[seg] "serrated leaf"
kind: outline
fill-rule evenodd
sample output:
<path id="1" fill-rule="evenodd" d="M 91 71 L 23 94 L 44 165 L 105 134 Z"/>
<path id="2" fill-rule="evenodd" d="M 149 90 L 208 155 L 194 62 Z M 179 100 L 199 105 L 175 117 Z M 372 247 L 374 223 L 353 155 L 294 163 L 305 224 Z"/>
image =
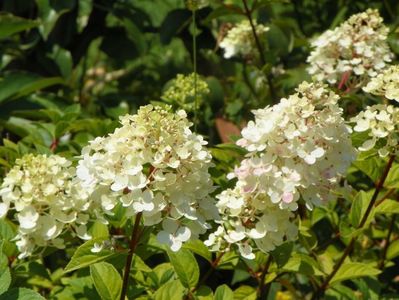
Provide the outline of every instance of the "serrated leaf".
<path id="1" fill-rule="evenodd" d="M 377 275 L 381 273 L 381 271 L 373 267 L 368 264 L 355 262 L 350 262 L 352 263 L 344 263 L 340 268 L 333 278 L 331 279 L 330 284 L 332 285 L 341 281 L 346 280 L 362 277 L 369 276 L 373 276 Z"/>
<path id="2" fill-rule="evenodd" d="M 175 271 L 181 282 L 184 286 L 188 288 L 192 288 L 196 286 L 198 282 L 199 278 L 199 268 L 196 260 L 193 254 L 189 250 L 183 249 L 179 249 L 181 250 L 177 252 L 173 252 L 168 249 L 168 255 L 171 263 Z"/>
<path id="3" fill-rule="evenodd" d="M 104 262 L 100 262 L 90 266 L 90 274 L 95 286 L 98 293 L 103 300 L 119 300 L 122 286 L 122 280 L 120 275 L 115 268 L 111 264 Z"/>
<path id="4" fill-rule="evenodd" d="M 223 284 L 216 289 L 213 300 L 234 300 L 234 294 L 233 292 L 227 285 Z"/>
<path id="5" fill-rule="evenodd" d="M 70 261 L 64 270 L 65 273 L 77 270 L 88 266 L 95 263 L 99 262 L 117 255 L 117 254 L 109 250 L 104 249 L 97 253 L 93 253 L 91 250 L 95 243 L 101 243 L 106 239 L 102 238 L 96 238 L 98 239 L 93 239 L 86 242 L 77 248 Z"/>

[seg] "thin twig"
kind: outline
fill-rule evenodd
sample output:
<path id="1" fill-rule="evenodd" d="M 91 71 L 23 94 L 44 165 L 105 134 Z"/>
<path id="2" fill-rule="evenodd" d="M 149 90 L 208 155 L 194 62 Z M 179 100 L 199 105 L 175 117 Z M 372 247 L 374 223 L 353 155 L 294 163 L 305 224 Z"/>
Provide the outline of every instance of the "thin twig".
<path id="1" fill-rule="evenodd" d="M 258 298 L 259 299 L 267 299 L 268 289 L 269 285 L 267 284 L 265 284 L 265 279 L 268 272 L 270 266 L 272 262 L 272 256 L 270 253 L 269 256 L 263 269 L 259 279 L 260 283 L 258 287 L 258 292 L 257 290 Z"/>
<path id="2" fill-rule="evenodd" d="M 344 252 L 338 262 L 334 266 L 332 271 L 326 278 L 319 288 L 313 295 L 311 299 L 313 300 L 317 299 L 321 299 L 331 280 L 336 274 L 346 259 L 353 249 L 355 243 L 356 237 L 352 237 L 350 241 L 344 251 Z M 385 181 L 394 161 L 395 157 L 394 155 L 391 155 L 382 175 L 379 181 L 373 194 L 369 204 L 359 224 L 358 229 L 363 228 L 377 199 L 378 195 L 383 187 Z"/>
<path id="3" fill-rule="evenodd" d="M 214 271 L 217 267 L 219 265 L 220 261 L 225 253 L 226 252 L 222 252 L 211 262 L 211 266 L 201 279 L 199 281 L 197 285 L 188 293 L 184 299 L 190 299 L 191 295 L 202 285 L 203 285 L 210 276 Z"/>
<path id="4" fill-rule="evenodd" d="M 390 223 L 388 232 L 385 243 L 382 253 L 381 258 L 379 265 L 379 269 L 383 270 L 385 263 L 386 257 L 388 248 L 390 244 L 390 240 L 394 227 L 394 226 L 396 219 L 396 215 L 393 215 Z"/>
<path id="5" fill-rule="evenodd" d="M 192 39 L 193 37 L 192 43 L 193 41 L 193 62 L 194 82 L 194 107 L 195 105 L 194 112 L 194 129 L 197 130 L 197 124 L 199 123 L 198 116 L 198 112 L 199 108 L 198 106 L 197 85 L 197 56 L 196 35 L 196 11 L 195 6 L 192 10 L 193 30 Z"/>
<path id="6" fill-rule="evenodd" d="M 252 18 L 252 12 L 249 8 L 247 2 L 247 0 L 242 0 L 244 6 L 245 14 L 250 24 L 255 42 L 259 53 L 261 62 L 262 64 L 262 69 L 266 63 L 266 60 L 264 54 L 263 49 L 256 31 L 256 28 Z M 272 75 L 269 71 L 266 76 L 268 82 L 271 99 L 273 103 L 276 103 L 277 99 L 276 98 L 276 94 L 273 83 L 272 79 Z"/>
<path id="7" fill-rule="evenodd" d="M 124 300 L 126 296 L 128 284 L 129 275 L 132 261 L 134 253 L 135 250 L 139 241 L 140 230 L 139 232 L 139 230 L 142 214 L 140 211 L 136 216 L 131 238 L 129 244 L 129 251 L 126 262 L 125 267 L 123 279 L 122 290 L 120 298 L 120 300 Z"/>

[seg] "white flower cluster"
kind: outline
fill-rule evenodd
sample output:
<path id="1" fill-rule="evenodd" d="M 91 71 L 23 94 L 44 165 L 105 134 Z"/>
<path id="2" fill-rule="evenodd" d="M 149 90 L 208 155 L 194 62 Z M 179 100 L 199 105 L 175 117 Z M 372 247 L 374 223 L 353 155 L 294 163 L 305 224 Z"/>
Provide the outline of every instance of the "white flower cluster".
<path id="1" fill-rule="evenodd" d="M 359 148 L 359 151 L 368 151 L 374 148 L 378 148 L 378 152 L 381 157 L 385 157 L 391 153 L 395 153 L 397 151 L 399 136 L 399 108 L 390 105 L 380 104 L 367 107 L 365 111 L 360 112 L 357 116 L 351 119 L 351 122 L 355 123 L 354 130 L 356 132 L 368 132 L 369 139 L 364 142 Z"/>
<path id="2" fill-rule="evenodd" d="M 295 236 L 295 226 L 291 224 L 292 214 L 298 207 L 297 201 L 302 197 L 309 209 L 332 198 L 332 190 L 337 187 L 340 179 L 355 157 L 355 151 L 351 144 L 350 130 L 345 124 L 342 114 L 342 110 L 337 103 L 339 97 L 322 84 L 303 82 L 297 89 L 296 93 L 276 105 L 255 111 L 255 121 L 250 121 L 242 131 L 243 138 L 236 143 L 249 151 L 247 156 L 229 177 L 238 179 L 234 190 L 228 190 L 219 195 L 218 207 L 222 217 L 221 228 L 208 239 L 207 245 L 218 248 L 222 240 L 230 244 L 234 242 L 238 244 L 242 255 L 249 258 L 254 256 L 247 239 L 253 239 L 260 250 L 267 252 L 283 242 L 285 238 L 290 239 Z"/>
<path id="3" fill-rule="evenodd" d="M 365 91 L 372 94 L 377 95 L 384 96 L 390 100 L 395 100 L 399 103 L 399 65 L 395 65 L 386 69 L 376 77 L 372 78 L 370 82 L 362 89 Z"/>
<path id="4" fill-rule="evenodd" d="M 370 77 L 376 76 L 380 71 L 386 67 L 387 62 L 391 62 L 393 55 L 389 48 L 387 41 L 387 36 L 389 29 L 383 24 L 383 20 L 380 16 L 378 10 L 372 9 L 366 11 L 352 16 L 349 19 L 333 30 L 328 30 L 312 42 L 313 50 L 307 60 L 310 65 L 308 72 L 312 75 L 314 75 L 316 80 L 322 81 L 326 80 L 331 84 L 335 84 L 340 80 L 344 73 L 355 75 L 359 81 L 368 81 Z"/>
<path id="5" fill-rule="evenodd" d="M 237 24 L 227 32 L 226 36 L 223 39 L 220 44 L 220 47 L 224 49 L 224 57 L 228 59 L 234 56 L 238 56 L 247 57 L 256 55 L 256 47 L 255 40 L 251 26 L 248 20 L 244 20 Z M 255 24 L 256 28 L 256 34 L 259 36 L 270 30 L 269 28 L 261 24 Z"/>
<path id="6" fill-rule="evenodd" d="M 89 219 L 90 202 L 88 201 L 89 193 L 74 178 L 75 170 L 67 159 L 56 155 L 49 156 L 28 154 L 16 160 L 16 164 L 7 174 L 0 188 L 0 217 L 4 217 L 10 209 L 16 210 L 15 216 L 19 224 L 18 233 L 16 237 L 16 243 L 20 253 L 19 257 L 22 258 L 31 255 L 37 247 L 52 246 L 59 248 L 65 248 L 64 241 L 60 235 L 67 229 L 72 229 L 81 239 L 88 239 L 86 224 Z"/>
<path id="7" fill-rule="evenodd" d="M 244 192 L 238 185 L 233 189 L 229 189 L 224 191 L 216 197 L 220 200 L 217 205 L 222 216 L 222 220 L 217 222 L 220 224 L 216 231 L 210 234 L 208 238 L 204 243 L 213 251 L 228 251 L 231 244 L 236 244 L 242 257 L 249 259 L 254 259 L 253 247 L 251 245 L 253 240 L 259 249 L 265 252 L 269 252 L 286 240 L 294 240 L 297 235 L 298 228 L 292 221 L 294 214 L 290 211 L 285 209 L 281 209 L 276 205 L 272 203 L 266 194 L 261 192 L 249 193 Z"/>
<path id="8" fill-rule="evenodd" d="M 169 245 L 174 252 L 181 247 L 182 243 L 203 233 L 210 227 L 206 220 L 217 218 L 218 214 L 214 202 L 209 195 L 214 189 L 208 169 L 211 165 L 211 156 L 208 150 L 203 146 L 207 144 L 202 137 L 191 132 L 189 122 L 184 111 L 179 111 L 175 114 L 170 112 L 170 107 L 162 108 L 149 105 L 140 108 L 136 115 L 127 115 L 121 118 L 122 126 L 107 136 L 97 138 L 82 150 L 82 157 L 77 168 L 77 176 L 82 180 L 86 186 L 93 186 L 95 190 L 92 197 L 101 204 L 106 214 L 111 214 L 114 207 L 120 203 L 127 209 L 127 215 L 132 216 L 142 212 L 145 227 L 162 222 L 163 230 L 158 233 L 158 240 Z"/>
<path id="9" fill-rule="evenodd" d="M 204 97 L 211 92 L 210 91 L 207 82 L 202 79 L 198 74 L 193 73 L 186 76 L 182 74 L 178 74 L 176 78 L 172 83 L 166 90 L 161 97 L 165 101 L 170 104 L 174 104 L 188 112 L 192 112 L 197 108 L 196 105 L 201 106 L 204 101 Z M 197 99 L 195 99 L 195 92 L 197 95 Z"/>

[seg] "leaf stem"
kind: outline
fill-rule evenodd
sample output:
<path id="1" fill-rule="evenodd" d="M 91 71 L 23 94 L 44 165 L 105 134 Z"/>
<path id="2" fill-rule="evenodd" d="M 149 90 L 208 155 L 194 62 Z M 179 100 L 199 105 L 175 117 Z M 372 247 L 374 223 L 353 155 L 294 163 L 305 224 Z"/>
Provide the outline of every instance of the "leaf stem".
<path id="1" fill-rule="evenodd" d="M 124 272 L 122 288 L 120 299 L 120 300 L 124 300 L 126 296 L 129 278 L 130 268 L 131 270 L 131 265 L 134 253 L 135 250 L 139 241 L 140 234 L 140 230 L 139 230 L 142 214 L 140 211 L 136 216 L 131 238 L 129 244 L 129 251 L 126 262 Z"/>
<path id="2" fill-rule="evenodd" d="M 346 247 L 343 254 L 333 268 L 332 272 L 328 275 L 324 281 L 313 295 L 311 299 L 313 300 L 317 299 L 321 299 L 331 280 L 336 274 L 339 270 L 345 260 L 351 252 L 353 248 L 355 243 L 356 238 L 354 235 Z M 362 228 L 365 224 L 368 218 L 375 203 L 380 192 L 383 187 L 385 181 L 394 161 L 395 157 L 394 155 L 391 155 L 382 175 L 378 182 L 369 204 L 364 214 L 358 227 L 358 229 Z"/>

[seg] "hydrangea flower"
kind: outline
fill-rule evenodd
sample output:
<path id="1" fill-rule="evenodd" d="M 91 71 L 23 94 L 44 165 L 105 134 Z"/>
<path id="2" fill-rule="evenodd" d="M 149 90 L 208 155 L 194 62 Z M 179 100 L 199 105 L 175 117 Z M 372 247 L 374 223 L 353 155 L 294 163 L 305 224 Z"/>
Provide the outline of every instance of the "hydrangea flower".
<path id="1" fill-rule="evenodd" d="M 248 158 L 243 161 L 240 166 L 235 168 L 234 173 L 230 176 L 238 178 L 238 184 L 244 193 L 262 192 L 267 194 L 271 202 L 278 204 L 280 208 L 297 209 L 297 201 L 301 196 L 306 201 L 306 205 L 311 209 L 314 205 L 318 205 L 332 197 L 330 192 L 337 184 L 355 157 L 355 151 L 351 144 L 350 131 L 342 116 L 342 110 L 337 103 L 339 96 L 320 83 L 310 83 L 304 82 L 297 87 L 297 92 L 286 99 L 284 97 L 279 104 L 254 111 L 256 121 L 250 121 L 242 131 L 242 138 L 236 143 L 249 151 Z"/>
<path id="2" fill-rule="evenodd" d="M 88 200 L 89 190 L 81 186 L 75 177 L 75 168 L 71 167 L 71 162 L 64 158 L 57 155 L 50 156 L 28 154 L 16 160 L 15 166 L 8 172 L 0 188 L 0 217 L 4 217 L 10 209 L 15 210 L 15 217 L 19 224 L 18 234 L 15 239 L 21 258 L 31 255 L 38 247 L 53 246 L 59 248 L 65 247 L 61 234 L 65 231 L 72 229 L 81 239 L 89 239 L 86 225 L 89 219 L 90 205 Z"/>
<path id="3" fill-rule="evenodd" d="M 297 229 L 293 221 L 293 211 L 297 210 L 299 198 L 303 199 L 309 209 L 334 197 L 332 191 L 339 186 L 339 181 L 355 157 L 355 151 L 351 144 L 350 131 L 342 116 L 342 110 L 337 103 L 339 97 L 320 83 L 311 83 L 303 82 L 297 89 L 296 93 L 276 105 L 255 111 L 255 121 L 250 121 L 242 131 L 242 138 L 236 143 L 248 150 L 247 156 L 228 178 L 237 178 L 235 188 L 223 192 L 217 196 L 219 200 L 217 204 L 221 217 L 219 229 L 210 235 L 206 243 L 213 250 L 227 249 L 231 244 L 237 244 L 241 255 L 249 259 L 254 257 L 253 249 L 254 243 L 261 251 L 269 252 L 286 240 L 295 239 Z"/>
<path id="4" fill-rule="evenodd" d="M 211 233 L 208 238 L 204 243 L 213 251 L 225 251 L 229 249 L 230 245 L 236 245 L 240 253 L 244 258 L 251 259 L 256 258 L 254 257 L 252 240 L 261 251 L 266 252 L 272 251 L 277 246 L 288 240 L 293 240 L 296 238 L 298 229 L 293 220 L 295 215 L 288 210 L 281 209 L 267 199 L 267 195 L 263 193 L 259 193 L 251 194 L 242 192 L 240 187 L 236 186 L 235 188 L 226 190 L 216 197 L 220 200 L 217 204 L 222 218 L 218 223 L 220 224 L 215 232 Z"/>
<path id="5" fill-rule="evenodd" d="M 126 115 L 120 119 L 122 126 L 106 137 L 98 137 L 82 150 L 82 157 L 77 168 L 77 175 L 86 185 L 94 187 L 93 201 L 99 202 L 106 214 L 111 214 L 114 207 L 120 203 L 127 211 L 128 217 L 142 213 L 145 226 L 151 226 L 162 222 L 163 228 L 158 234 L 159 241 L 170 245 L 172 250 L 177 251 L 185 240 L 196 238 L 210 228 L 207 220 L 219 217 L 213 200 L 208 194 L 214 190 L 212 181 L 208 170 L 211 165 L 211 156 L 209 151 L 204 147 L 207 143 L 202 137 L 191 132 L 190 128 L 191 124 L 186 118 L 186 114 L 182 109 L 175 114 L 171 112 L 169 106 L 164 108 L 148 105 L 140 108 L 136 115 Z"/>
<path id="6" fill-rule="evenodd" d="M 163 94 L 161 98 L 165 101 L 171 104 L 176 104 L 178 107 L 183 109 L 188 112 L 192 112 L 196 109 L 196 105 L 200 106 L 203 102 L 205 96 L 210 93 L 210 91 L 207 83 L 198 75 L 195 80 L 195 72 L 186 76 L 182 74 L 178 74 L 177 76 Z M 197 104 L 195 97 L 195 90 L 197 94 Z M 194 88 L 196 83 L 196 89 Z"/>
<path id="7" fill-rule="evenodd" d="M 383 20 L 380 16 L 378 10 L 372 9 L 368 9 L 367 11 L 353 15 L 339 26 L 332 30 L 328 30 L 312 42 L 313 50 L 307 60 L 310 65 L 307 71 L 319 81 L 327 81 L 331 84 L 335 84 L 344 78 L 345 73 L 357 79 L 358 84 L 363 81 L 367 82 L 370 78 L 375 76 L 393 59 L 393 54 L 390 50 L 387 41 L 387 37 L 389 29 L 383 24 Z"/>
<path id="8" fill-rule="evenodd" d="M 368 106 L 365 111 L 360 112 L 359 114 L 351 119 L 351 122 L 355 123 L 354 130 L 356 132 L 368 132 L 369 139 L 364 142 L 358 149 L 360 151 L 368 151 L 374 148 L 378 148 L 378 152 L 381 157 L 385 157 L 391 153 L 395 153 L 398 145 L 399 134 L 399 108 L 390 105 L 382 104 L 376 104 L 378 105 Z"/>
<path id="9" fill-rule="evenodd" d="M 251 26 L 248 20 L 244 20 L 237 24 L 228 31 L 226 35 L 220 43 L 220 47 L 224 49 L 224 57 L 228 59 L 234 56 L 240 56 L 244 57 L 254 56 L 256 53 L 256 45 Z M 255 24 L 256 30 L 257 35 L 261 35 L 270 30 L 269 28 L 261 24 Z"/>
<path id="10" fill-rule="evenodd" d="M 390 100 L 395 100 L 399 103 L 399 65 L 395 65 L 386 69 L 381 73 L 377 75 L 377 77 L 372 78 L 370 82 L 362 89 L 368 93 L 376 95 L 383 96 Z"/>

